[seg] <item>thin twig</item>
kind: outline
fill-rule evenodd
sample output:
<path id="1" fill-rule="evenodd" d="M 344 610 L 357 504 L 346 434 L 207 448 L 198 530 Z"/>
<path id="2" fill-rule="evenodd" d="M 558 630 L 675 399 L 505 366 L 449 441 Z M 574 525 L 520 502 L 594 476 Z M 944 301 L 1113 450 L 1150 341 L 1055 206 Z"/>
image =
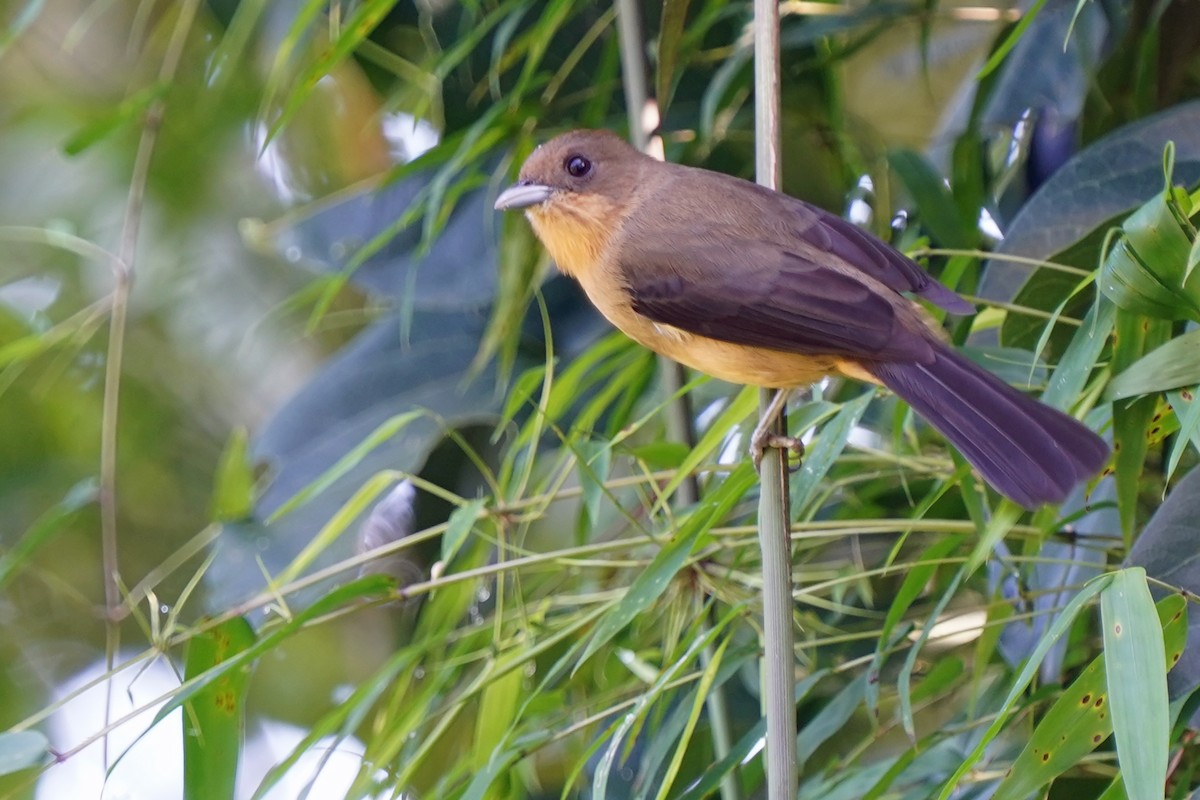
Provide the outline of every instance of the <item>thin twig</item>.
<path id="1" fill-rule="evenodd" d="M 115 274 L 103 396 L 99 489 L 103 577 L 106 613 L 106 667 L 112 671 L 120 641 L 118 616 L 121 604 L 118 554 L 117 458 L 117 433 L 121 376 L 130 295 L 135 273 L 135 261 L 150 164 L 165 111 L 165 102 L 161 98 L 152 104 L 146 114 L 130 179 L 130 185 L 114 270 Z M 180 8 L 180 14 L 165 52 L 158 80 L 165 85 L 173 79 L 200 0 L 189 0 Z M 109 683 L 105 704 L 105 730 L 109 728 L 113 685 Z M 108 765 L 108 738 L 104 736 L 104 764 Z"/>

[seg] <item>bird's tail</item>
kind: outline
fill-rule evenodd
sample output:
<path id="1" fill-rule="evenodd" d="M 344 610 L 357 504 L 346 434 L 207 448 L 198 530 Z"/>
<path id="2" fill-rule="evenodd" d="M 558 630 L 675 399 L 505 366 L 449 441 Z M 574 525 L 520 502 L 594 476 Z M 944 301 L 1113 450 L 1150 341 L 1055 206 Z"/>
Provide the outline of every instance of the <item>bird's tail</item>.
<path id="1" fill-rule="evenodd" d="M 1029 509 L 1046 502 L 1061 503 L 1075 485 L 1097 473 L 1107 461 L 1109 449 L 1104 441 L 1078 421 L 1019 392 L 988 371 L 946 347 L 938 346 L 932 363 L 882 363 L 862 365 L 940 431 L 996 490 Z"/>

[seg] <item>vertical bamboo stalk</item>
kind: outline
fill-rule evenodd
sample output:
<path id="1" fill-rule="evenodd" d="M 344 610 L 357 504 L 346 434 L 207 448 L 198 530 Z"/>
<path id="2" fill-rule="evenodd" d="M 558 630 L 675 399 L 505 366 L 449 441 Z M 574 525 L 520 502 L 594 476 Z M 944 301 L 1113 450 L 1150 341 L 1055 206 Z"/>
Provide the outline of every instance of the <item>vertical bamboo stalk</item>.
<path id="1" fill-rule="evenodd" d="M 766 453 L 760 469 L 759 535 L 763 576 L 763 626 L 765 642 L 762 693 L 767 731 L 765 754 L 769 800 L 795 800 L 797 789 L 797 770 L 794 651 L 792 612 L 791 557 L 787 504 L 788 495 L 786 451 L 776 448 Z M 776 190 L 780 181 L 780 132 L 779 23 L 778 0 L 754 0 L 754 62 L 757 183 Z M 765 413 L 772 400 L 771 390 L 760 391 L 760 413 Z M 777 429 L 786 433 L 782 413 Z"/>

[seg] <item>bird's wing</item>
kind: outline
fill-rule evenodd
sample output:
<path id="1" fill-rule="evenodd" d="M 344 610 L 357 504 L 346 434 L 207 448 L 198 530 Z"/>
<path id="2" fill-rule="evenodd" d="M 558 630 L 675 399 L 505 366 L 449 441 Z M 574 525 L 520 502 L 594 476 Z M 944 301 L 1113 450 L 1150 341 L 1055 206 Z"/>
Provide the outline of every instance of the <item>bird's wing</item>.
<path id="1" fill-rule="evenodd" d="M 714 339 L 745 345 L 804 354 L 837 356 L 868 360 L 924 361 L 932 357 L 931 345 L 921 326 L 901 321 L 896 300 L 883 294 L 891 290 L 851 269 L 833 267 L 766 242 L 736 239 L 730 234 L 706 238 L 700 232 L 683 246 L 675 236 L 643 235 L 625 243 L 620 252 L 637 254 L 636 263 L 618 256 L 618 262 L 631 296 L 633 310 L 650 320 Z"/>
<path id="2" fill-rule="evenodd" d="M 795 233 L 816 251 L 831 254 L 897 292 L 912 292 L 950 312 L 958 314 L 974 314 L 976 309 L 961 297 L 941 284 L 910 259 L 847 220 L 820 208 L 792 198 L 783 200 L 789 207 L 795 220 Z"/>

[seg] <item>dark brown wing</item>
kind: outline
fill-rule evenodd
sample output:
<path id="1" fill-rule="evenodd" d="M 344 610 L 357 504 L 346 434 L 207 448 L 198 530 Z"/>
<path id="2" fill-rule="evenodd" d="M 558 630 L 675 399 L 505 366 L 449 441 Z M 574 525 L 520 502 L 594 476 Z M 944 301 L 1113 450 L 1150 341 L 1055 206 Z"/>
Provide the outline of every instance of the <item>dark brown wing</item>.
<path id="1" fill-rule="evenodd" d="M 915 262 L 852 223 L 826 211 L 793 198 L 786 198 L 798 222 L 797 234 L 817 250 L 832 254 L 897 292 L 912 292 L 950 312 L 958 314 L 974 314 L 976 309 L 965 300 L 935 280 Z"/>
<path id="2" fill-rule="evenodd" d="M 682 246 L 682 240 L 674 236 L 643 236 L 621 248 L 621 253 L 636 253 L 636 264 L 624 259 L 620 265 L 632 297 L 633 310 L 658 323 L 722 341 L 804 354 L 840 356 L 866 360 L 923 361 L 933 357 L 926 334 L 903 325 L 892 299 L 881 294 L 889 289 L 864 279 L 853 271 L 817 264 L 814 260 L 767 243 L 734 239 L 726 229 L 723 236 L 691 238 L 686 245 L 667 250 L 662 246 L 667 240 Z"/>

